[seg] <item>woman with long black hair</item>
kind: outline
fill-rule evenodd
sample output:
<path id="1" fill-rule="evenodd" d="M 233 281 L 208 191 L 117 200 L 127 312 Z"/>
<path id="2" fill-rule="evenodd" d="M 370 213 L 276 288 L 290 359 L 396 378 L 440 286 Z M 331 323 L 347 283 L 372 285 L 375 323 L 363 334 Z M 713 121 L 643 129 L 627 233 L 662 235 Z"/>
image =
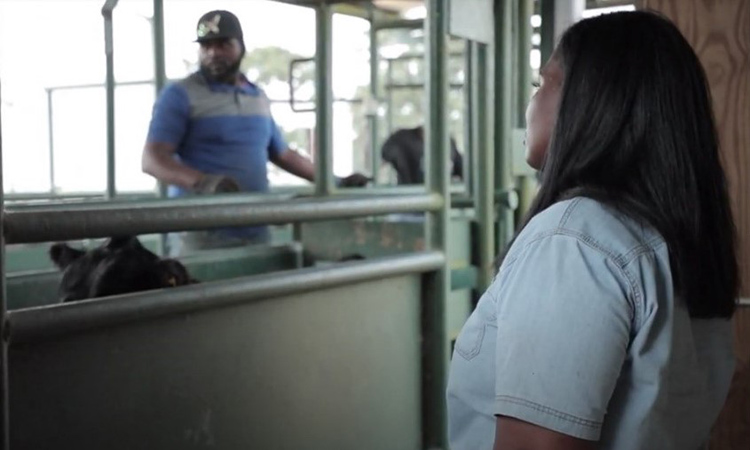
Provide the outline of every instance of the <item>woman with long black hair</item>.
<path id="1" fill-rule="evenodd" d="M 735 252 L 735 232 L 705 74 L 693 50 L 671 21 L 646 11 L 609 14 L 581 21 L 569 28 L 541 72 L 541 85 L 527 108 L 527 163 L 541 171 L 539 193 L 502 260 L 498 274 L 459 334 L 452 359 L 447 396 L 451 449 L 627 449 L 692 450 L 702 448 L 726 398 L 734 364 L 730 321 L 738 294 L 738 271 Z"/>

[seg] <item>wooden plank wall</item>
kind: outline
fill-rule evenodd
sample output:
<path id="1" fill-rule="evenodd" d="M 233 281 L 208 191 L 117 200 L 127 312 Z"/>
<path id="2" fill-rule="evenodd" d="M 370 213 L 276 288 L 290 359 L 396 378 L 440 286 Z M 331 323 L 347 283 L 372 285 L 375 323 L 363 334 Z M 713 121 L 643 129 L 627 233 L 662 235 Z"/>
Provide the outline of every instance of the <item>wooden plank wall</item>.
<path id="1" fill-rule="evenodd" d="M 675 22 L 696 51 L 706 71 L 711 88 L 714 108 L 726 170 L 728 175 L 741 249 L 740 260 L 743 288 L 742 297 L 750 298 L 750 0 L 639 0 L 636 7 L 658 10 Z M 737 356 L 737 367 L 728 400 L 714 429 L 711 442 L 711 450 L 750 449 L 750 307 L 743 307 L 734 319 Z"/>

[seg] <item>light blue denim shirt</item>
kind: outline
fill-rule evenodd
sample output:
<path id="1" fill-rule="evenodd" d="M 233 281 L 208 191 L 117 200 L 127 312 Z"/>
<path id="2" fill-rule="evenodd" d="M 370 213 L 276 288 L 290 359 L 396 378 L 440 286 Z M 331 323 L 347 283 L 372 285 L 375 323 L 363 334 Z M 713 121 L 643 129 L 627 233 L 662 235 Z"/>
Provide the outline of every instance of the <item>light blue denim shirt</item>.
<path id="1" fill-rule="evenodd" d="M 457 338 L 451 364 L 447 392 L 450 446 L 452 450 L 490 450 L 494 443 L 496 415 L 509 416 L 579 438 L 601 441 L 598 448 L 624 450 L 695 450 L 703 447 L 726 397 L 734 366 L 730 321 L 691 319 L 683 302 L 674 294 L 666 242 L 653 229 L 643 226 L 592 199 L 576 198 L 558 203 L 537 215 L 516 239 L 490 288 L 485 292 Z"/>

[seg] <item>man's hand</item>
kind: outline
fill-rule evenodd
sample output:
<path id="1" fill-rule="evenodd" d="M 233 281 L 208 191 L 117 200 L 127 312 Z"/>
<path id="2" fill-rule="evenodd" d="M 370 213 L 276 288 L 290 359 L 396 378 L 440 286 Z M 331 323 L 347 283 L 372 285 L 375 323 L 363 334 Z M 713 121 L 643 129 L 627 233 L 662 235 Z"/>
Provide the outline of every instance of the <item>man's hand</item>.
<path id="1" fill-rule="evenodd" d="M 360 173 L 356 173 L 340 179 L 337 183 L 338 187 L 363 187 L 367 185 L 373 179 L 370 177 L 368 177 Z"/>
<path id="2" fill-rule="evenodd" d="M 210 174 L 204 174 L 193 187 L 193 192 L 197 194 L 212 194 L 227 193 L 240 192 L 241 189 L 238 183 L 230 177 L 224 175 Z"/>

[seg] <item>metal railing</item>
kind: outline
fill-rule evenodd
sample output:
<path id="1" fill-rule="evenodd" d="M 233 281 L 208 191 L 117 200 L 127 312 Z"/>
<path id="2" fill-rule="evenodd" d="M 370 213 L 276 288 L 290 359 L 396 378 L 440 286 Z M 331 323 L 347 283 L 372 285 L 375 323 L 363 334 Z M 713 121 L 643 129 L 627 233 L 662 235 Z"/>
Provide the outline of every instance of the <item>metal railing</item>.
<path id="1" fill-rule="evenodd" d="M 3 229 L 7 243 L 26 243 L 151 233 L 194 230 L 223 227 L 290 223 L 308 221 L 349 218 L 380 214 L 437 211 L 443 207 L 443 198 L 436 194 L 413 195 L 353 198 L 315 198 L 265 202 L 249 202 L 241 196 L 228 196 L 220 200 L 216 197 L 173 200 L 159 200 L 136 203 L 24 207 L 17 210 L 11 207 L 6 209 Z"/>
<path id="2" fill-rule="evenodd" d="M 433 271 L 444 264 L 445 256 L 439 252 L 420 252 L 394 257 L 386 257 L 329 268 L 317 268 L 301 269 L 184 286 L 176 288 L 122 295 L 105 299 L 98 299 L 11 311 L 8 316 L 11 330 L 10 340 L 13 345 L 54 338 L 69 333 L 100 327 L 108 327 L 135 320 L 141 321 L 163 316 L 206 309 L 211 309 L 298 293 L 330 288 L 400 275 Z"/>
<path id="3" fill-rule="evenodd" d="M 0 309 L 2 313 L 3 432 L 4 448 L 8 448 L 8 424 L 7 347 L 9 342 L 18 343 L 43 339 L 95 326 L 103 326 L 183 311 L 215 307 L 315 289 L 321 289 L 406 273 L 423 273 L 422 311 L 423 363 L 423 436 L 425 446 L 445 447 L 446 415 L 444 400 L 448 350 L 445 315 L 450 279 L 446 255 L 451 195 L 447 166 L 449 162 L 446 99 L 450 84 L 447 77 L 447 1 L 427 0 L 426 39 L 428 43 L 424 57 L 429 76 L 425 88 L 428 100 L 425 134 L 430 149 L 425 166 L 426 186 L 413 187 L 420 193 L 391 195 L 340 195 L 331 188 L 330 154 L 331 112 L 330 69 L 330 49 L 331 5 L 316 2 L 318 37 L 316 98 L 324 105 L 317 108 L 319 128 L 316 194 L 321 197 L 254 201 L 243 195 L 173 200 L 142 200 L 134 202 L 104 202 L 98 197 L 91 202 L 62 205 L 5 205 L 0 192 L 1 227 L 0 256 Z M 426 251 L 396 257 L 376 259 L 322 269 L 310 269 L 206 283 L 172 289 L 14 311 L 7 315 L 5 300 L 4 248 L 6 243 L 25 243 L 103 237 L 120 234 L 139 234 L 194 230 L 231 226 L 290 223 L 426 211 L 425 234 Z M 108 49 L 108 76 L 112 75 L 111 56 Z M 111 194 L 114 176 L 110 174 L 107 193 Z M 108 83 L 108 100 L 114 84 Z M 2 166 L 0 146 L 0 172 Z"/>

